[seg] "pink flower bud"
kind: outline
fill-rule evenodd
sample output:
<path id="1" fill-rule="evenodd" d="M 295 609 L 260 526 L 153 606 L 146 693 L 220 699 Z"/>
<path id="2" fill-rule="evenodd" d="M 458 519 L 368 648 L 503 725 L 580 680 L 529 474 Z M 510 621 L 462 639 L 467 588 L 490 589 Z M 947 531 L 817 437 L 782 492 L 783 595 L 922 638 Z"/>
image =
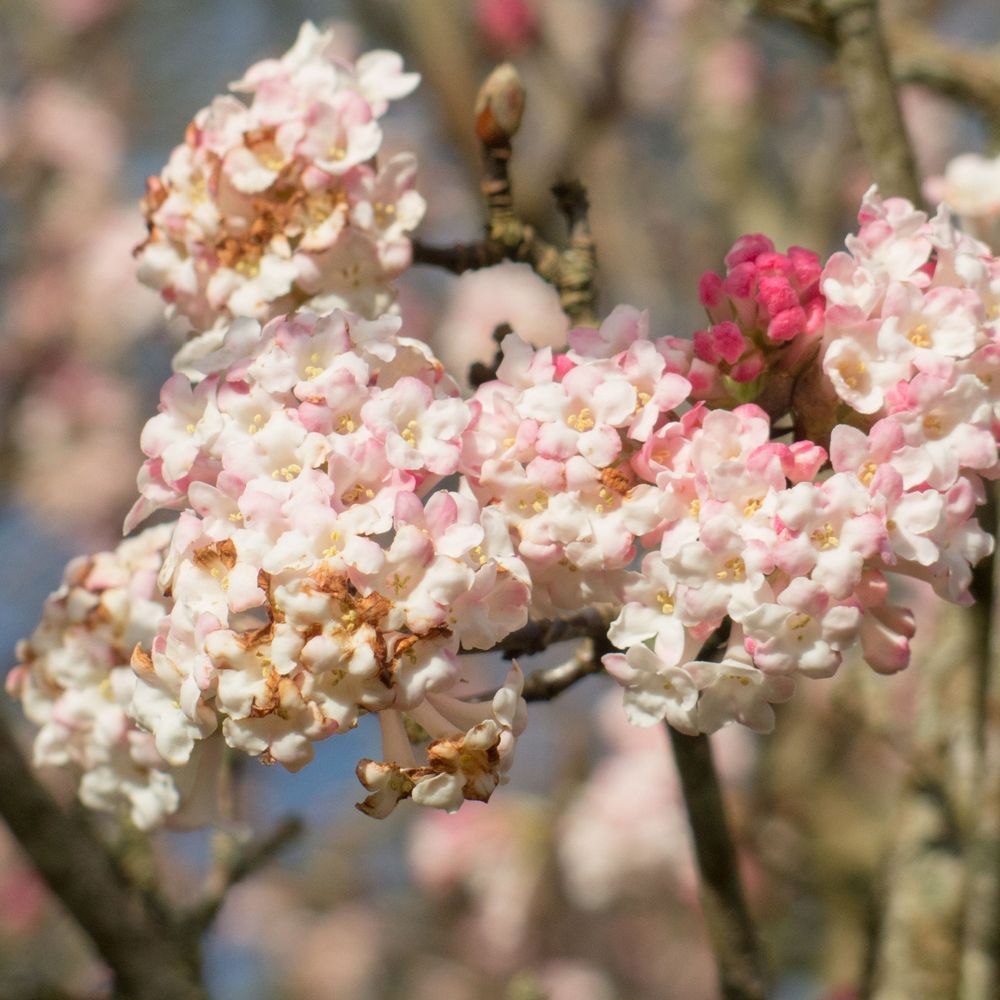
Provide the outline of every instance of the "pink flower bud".
<path id="1" fill-rule="evenodd" d="M 799 305 L 798 296 L 785 276 L 759 276 L 757 295 L 757 301 L 767 312 L 772 317 Z"/>
<path id="2" fill-rule="evenodd" d="M 780 312 L 772 318 L 767 328 L 767 337 L 773 341 L 788 341 L 793 339 L 806 329 L 807 321 L 805 312 L 800 306 L 796 305 Z"/>
<path id="3" fill-rule="evenodd" d="M 717 354 L 730 364 L 735 364 L 747 349 L 748 343 L 736 323 L 728 321 L 714 325 L 712 329 L 712 336 Z"/>
<path id="4" fill-rule="evenodd" d="M 708 271 L 700 277 L 698 293 L 700 301 L 705 308 L 711 309 L 721 304 L 724 298 L 723 280 L 716 272 Z"/>
<path id="5" fill-rule="evenodd" d="M 748 299 L 752 294 L 757 275 L 755 266 L 750 262 L 738 264 L 731 269 L 724 280 L 723 285 L 726 294 L 737 299 Z"/>
<path id="6" fill-rule="evenodd" d="M 762 234 L 749 234 L 739 238 L 724 259 L 727 267 L 733 269 L 743 263 L 755 261 L 760 254 L 774 250 L 774 244 L 769 238 Z"/>

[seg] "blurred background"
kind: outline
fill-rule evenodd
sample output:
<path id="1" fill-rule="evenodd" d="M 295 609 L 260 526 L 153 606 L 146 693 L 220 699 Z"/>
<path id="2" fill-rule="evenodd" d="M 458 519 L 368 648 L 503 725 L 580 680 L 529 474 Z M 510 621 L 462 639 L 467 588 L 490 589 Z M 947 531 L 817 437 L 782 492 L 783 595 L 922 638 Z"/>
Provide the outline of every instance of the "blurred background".
<path id="1" fill-rule="evenodd" d="M 14 663 L 14 642 L 30 632 L 68 557 L 114 544 L 134 495 L 141 425 L 154 411 L 171 352 L 157 296 L 136 283 L 130 252 L 145 231 L 137 206 L 146 175 L 158 172 L 192 116 L 252 61 L 288 49 L 303 18 L 335 24 L 345 55 L 390 46 L 424 77 L 417 95 L 395 106 L 383 122 L 386 152 L 416 151 L 428 213 L 419 235 L 429 243 L 476 239 L 482 224 L 471 107 L 479 81 L 496 61 L 513 59 L 528 86 L 528 110 L 516 143 L 513 175 L 519 212 L 552 239 L 561 235 L 548 188 L 561 176 L 580 176 L 590 191 L 603 312 L 623 301 L 650 310 L 654 333 L 688 336 L 702 324 L 696 284 L 741 233 L 758 231 L 826 255 L 841 245 L 869 179 L 826 53 L 791 29 L 745 20 L 723 0 L 106 0 L 2 0 L 0 15 L 0 674 Z M 238 774 L 243 819 L 261 831 L 291 812 L 307 818 L 307 834 L 279 863 L 233 891 L 207 946 L 206 975 L 217 999 L 600 1000 L 714 996 L 714 971 L 701 926 L 686 827 L 665 732 L 629 729 L 612 682 L 592 677 L 551 704 L 534 706 L 511 783 L 486 807 L 469 803 L 455 817 L 402 808 L 380 824 L 355 813 L 354 762 L 379 747 L 368 727 L 318 746 L 317 760 L 297 776 L 248 764 Z M 728 730 L 716 739 L 750 893 L 783 1000 L 847 1000 L 864 995 L 892 809 L 918 707 L 911 679 L 928 657 L 961 656 L 962 626 L 919 593 L 912 596 L 921 625 L 914 668 L 889 679 L 849 662 L 834 681 L 813 683 L 780 711 L 777 733 L 764 740 Z M 456 375 L 491 355 L 493 327 L 507 321 L 534 344 L 562 341 L 566 327 L 555 294 L 523 267 L 460 278 L 416 267 L 400 281 L 406 331 L 431 340 Z M 11 999 L 99 995 L 104 980 L 86 942 L 36 880 L 0 829 L 0 996 Z M 990 150 L 983 121 L 931 93 L 912 87 L 902 96 L 923 176 L 936 174 L 956 152 Z M 1000 9 L 994 0 L 893 0 L 889 19 L 914 18 L 946 37 L 978 44 L 1000 40 Z M 162 834 L 153 845 L 171 891 L 183 898 L 198 890 L 211 849 L 209 833 Z"/>

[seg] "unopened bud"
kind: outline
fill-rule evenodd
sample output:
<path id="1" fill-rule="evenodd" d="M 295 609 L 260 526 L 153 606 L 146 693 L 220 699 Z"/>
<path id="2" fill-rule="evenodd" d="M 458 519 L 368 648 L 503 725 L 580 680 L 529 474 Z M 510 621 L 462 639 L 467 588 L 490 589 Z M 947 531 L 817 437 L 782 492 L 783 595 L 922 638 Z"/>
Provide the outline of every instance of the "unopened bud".
<path id="1" fill-rule="evenodd" d="M 503 63 L 495 68 L 480 88 L 475 108 L 477 136 L 484 145 L 490 148 L 508 144 L 520 127 L 525 101 L 525 90 L 519 74 L 511 63 Z"/>

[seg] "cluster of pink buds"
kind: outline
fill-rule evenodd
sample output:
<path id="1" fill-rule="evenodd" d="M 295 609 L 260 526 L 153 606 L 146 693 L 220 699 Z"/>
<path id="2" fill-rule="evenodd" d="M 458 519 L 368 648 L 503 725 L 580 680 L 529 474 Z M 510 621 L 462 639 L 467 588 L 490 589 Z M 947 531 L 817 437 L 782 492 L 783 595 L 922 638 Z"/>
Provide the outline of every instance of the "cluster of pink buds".
<path id="1" fill-rule="evenodd" d="M 759 234 L 740 237 L 725 257 L 726 273 L 705 272 L 699 284 L 699 296 L 712 325 L 693 334 L 693 359 L 688 376 L 692 384 L 692 398 L 719 405 L 756 401 L 772 414 L 786 405 L 791 382 L 814 356 L 823 321 L 823 301 L 818 284 L 822 266 L 816 253 L 796 246 L 781 255 L 768 237 Z"/>
<path id="2" fill-rule="evenodd" d="M 34 742 L 34 763 L 40 767 L 69 767 L 76 776 L 80 800 L 90 808 L 111 811 L 124 807 L 134 825 L 145 830 L 165 822 L 182 826 L 207 822 L 214 814 L 214 793 L 222 743 L 216 739 L 205 741 L 182 768 L 172 768 L 156 750 L 153 734 L 137 726 L 127 711 L 137 680 L 129 665 L 133 646 L 153 641 L 158 623 L 171 605 L 157 589 L 157 577 L 171 533 L 170 526 L 158 526 L 122 543 L 116 550 L 73 560 L 66 569 L 61 587 L 48 598 L 35 633 L 17 646 L 19 664 L 7 677 L 8 692 L 21 700 L 26 716 L 39 727 Z"/>
<path id="3" fill-rule="evenodd" d="M 161 175 L 150 179 L 144 205 L 150 236 L 138 250 L 141 280 L 158 290 L 171 309 L 199 333 L 240 316 L 264 321 L 307 302 L 321 311 L 340 306 L 373 317 L 385 312 L 395 300 L 391 282 L 410 262 L 409 233 L 423 217 L 424 201 L 414 189 L 416 162 L 411 154 L 400 154 L 380 165 L 375 162 L 383 137 L 378 121 L 392 100 L 406 96 L 418 83 L 418 75 L 403 72 L 399 55 L 383 51 L 369 52 L 352 65 L 334 57 L 332 32 L 321 32 L 308 22 L 287 54 L 252 66 L 232 90 L 252 95 L 249 106 L 234 96 L 222 96 L 197 114 Z M 221 338 L 221 325 L 210 342 Z"/>
<path id="4" fill-rule="evenodd" d="M 200 362 L 205 378 L 195 385 L 177 374 L 166 384 L 160 414 L 150 421 L 141 441 L 149 457 L 140 478 L 143 495 L 129 523 L 160 506 L 183 506 L 159 582 L 175 601 L 151 645 L 137 651 L 132 663 L 139 677 L 131 708 L 168 762 L 178 767 L 219 726 L 228 745 L 295 771 L 313 757 L 312 742 L 354 728 L 361 713 L 381 712 L 388 762 L 363 761 L 358 774 L 371 793 L 363 809 L 384 816 L 401 796 L 453 810 L 466 798 L 486 799 L 509 767 L 515 737 L 524 725 L 516 670 L 501 693 L 481 704 L 461 701 L 448 692 L 461 680 L 457 649 L 487 649 L 527 621 L 529 580 L 498 511 L 483 510 L 469 495 L 431 488 L 456 471 L 471 410 L 424 344 L 397 337 L 398 318 L 369 321 L 340 312 L 324 315 L 302 312 L 272 320 L 262 331 L 253 320 L 234 324 L 218 349 Z M 432 736 L 425 765 L 402 752 L 403 710 Z"/>

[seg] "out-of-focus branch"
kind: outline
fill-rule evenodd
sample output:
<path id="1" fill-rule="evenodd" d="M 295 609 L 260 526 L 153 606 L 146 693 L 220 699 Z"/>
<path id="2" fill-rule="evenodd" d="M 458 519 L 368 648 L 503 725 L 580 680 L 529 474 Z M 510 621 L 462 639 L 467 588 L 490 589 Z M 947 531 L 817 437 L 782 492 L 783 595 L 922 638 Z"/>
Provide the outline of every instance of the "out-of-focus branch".
<path id="1" fill-rule="evenodd" d="M 446 268 L 456 273 L 509 260 L 527 263 L 543 278 L 558 289 L 563 307 L 574 322 L 591 323 L 595 321 L 595 284 L 596 256 L 587 218 L 588 204 L 585 191 L 579 182 L 561 182 L 553 188 L 559 208 L 569 227 L 568 245 L 563 251 L 546 241 L 515 212 L 509 168 L 512 151 L 511 143 L 519 128 L 526 94 L 516 69 L 511 64 L 501 64 L 490 75 L 480 89 L 475 112 L 475 130 L 482 153 L 481 187 L 487 216 L 485 237 L 479 243 L 437 247 L 414 241 L 413 262 Z"/>
<path id="2" fill-rule="evenodd" d="M 922 199 L 912 150 L 906 133 L 880 22 L 878 0 L 824 0 L 824 8 L 832 19 L 835 38 L 835 56 L 841 83 L 845 91 L 869 166 L 883 194 L 903 196 L 918 205 Z"/>
<path id="3" fill-rule="evenodd" d="M 582 679 L 603 670 L 602 657 L 613 649 L 605 633 L 588 639 L 581 645 L 573 659 L 565 663 L 552 667 L 535 671 L 526 677 L 523 690 L 523 696 L 528 702 L 548 701 L 554 698 Z"/>
<path id="4" fill-rule="evenodd" d="M 920 84 L 941 94 L 970 104 L 985 116 L 996 136 L 1000 138 L 1000 47 L 978 49 L 959 45 L 939 38 L 916 21 L 895 21 L 887 25 L 894 76 L 898 82 Z"/>
<path id="5" fill-rule="evenodd" d="M 81 818 L 67 813 L 35 778 L 0 712 L 0 813 L 45 881 L 86 932 L 114 974 L 119 995 L 135 1000 L 204 1000 L 207 996 L 198 982 L 195 952 L 185 950 L 168 917 L 128 882 L 100 841 Z"/>
<path id="6" fill-rule="evenodd" d="M 1000 598 L 1000 562 L 994 555 L 988 567 L 978 567 L 973 586 L 980 605 L 980 630 L 987 655 L 980 659 L 981 681 L 977 708 L 978 723 L 975 776 L 975 817 L 968 835 L 967 880 L 960 975 L 962 1000 L 993 1000 L 1000 992 Z M 1000 504 L 995 486 L 987 509 L 992 511 L 995 537 L 1000 531 Z"/>
<path id="7" fill-rule="evenodd" d="M 897 84 L 919 84 L 945 96 L 964 101 L 983 113 L 995 131 L 1000 133 L 1000 47 L 980 48 L 965 46 L 941 38 L 915 20 L 895 18 L 885 24 L 893 78 Z M 757 13 L 793 24 L 817 40 L 832 45 L 837 43 L 835 23 L 829 12 L 827 0 L 750 0 L 742 5 Z"/>
<path id="8" fill-rule="evenodd" d="M 667 725 L 685 801 L 699 874 L 699 887 L 707 928 L 717 963 L 721 994 L 724 1000 L 765 1000 L 767 993 L 765 966 L 756 934 L 743 894 L 735 848 L 729 830 L 719 781 L 708 736 L 686 736 Z"/>
<path id="9" fill-rule="evenodd" d="M 841 83 L 844 89 L 868 164 L 883 194 L 903 196 L 918 204 L 921 196 L 912 150 L 906 133 L 881 25 L 877 0 L 757 0 L 749 9 L 764 15 L 791 23 L 818 39 L 832 45 Z"/>
<path id="10" fill-rule="evenodd" d="M 271 832 L 246 844 L 228 836 L 221 852 L 220 863 L 208 888 L 204 899 L 182 918 L 182 922 L 195 941 L 210 927 L 221 909 L 230 888 L 239 882 L 254 874 L 271 861 L 287 846 L 301 836 L 305 825 L 299 817 L 291 816 L 279 822 Z"/>

